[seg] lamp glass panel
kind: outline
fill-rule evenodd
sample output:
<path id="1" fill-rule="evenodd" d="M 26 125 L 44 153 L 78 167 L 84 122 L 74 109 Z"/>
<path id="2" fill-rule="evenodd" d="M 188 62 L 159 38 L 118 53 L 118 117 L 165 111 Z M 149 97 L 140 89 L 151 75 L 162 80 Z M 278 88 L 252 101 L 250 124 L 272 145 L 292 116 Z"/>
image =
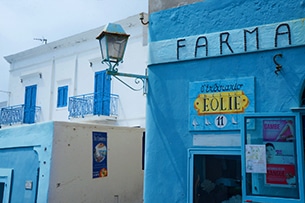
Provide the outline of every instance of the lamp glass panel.
<path id="1" fill-rule="evenodd" d="M 121 61 L 123 58 L 126 45 L 128 37 L 124 36 L 116 35 L 109 35 L 107 36 L 108 50 L 108 55 L 110 60 L 114 60 L 117 62 Z"/>
<path id="2" fill-rule="evenodd" d="M 102 58 L 103 60 L 107 60 L 109 59 L 108 56 L 107 51 L 107 47 L 106 47 L 107 45 L 106 40 L 107 42 L 107 37 L 105 36 L 100 39 L 99 40 L 101 52 Z"/>

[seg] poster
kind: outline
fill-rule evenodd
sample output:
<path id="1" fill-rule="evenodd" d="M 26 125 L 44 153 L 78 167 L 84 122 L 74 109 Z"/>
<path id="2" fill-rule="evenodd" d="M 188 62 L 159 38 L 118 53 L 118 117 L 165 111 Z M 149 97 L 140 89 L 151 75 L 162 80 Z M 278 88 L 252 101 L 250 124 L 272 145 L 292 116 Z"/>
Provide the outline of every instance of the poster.
<path id="1" fill-rule="evenodd" d="M 291 185 L 295 185 L 296 184 L 295 169 L 295 165 L 289 164 L 268 164 L 267 167 L 266 183 L 269 184 Z"/>
<path id="2" fill-rule="evenodd" d="M 246 172 L 249 173 L 266 173 L 266 160 L 265 145 L 246 145 Z"/>
<path id="3" fill-rule="evenodd" d="M 293 121 L 291 120 L 264 120 L 263 123 L 263 137 L 264 141 L 281 142 L 290 142 L 294 141 L 294 130 Z"/>
<path id="4" fill-rule="evenodd" d="M 263 140 L 266 147 L 266 159 L 267 165 L 266 184 L 274 184 L 284 186 L 290 186 L 296 184 L 295 169 L 294 138 L 295 140 L 293 120 L 263 120 Z"/>
<path id="5" fill-rule="evenodd" d="M 92 132 L 92 154 L 93 170 L 92 177 L 95 178 L 105 177 L 108 175 L 107 162 L 107 133 L 105 132 Z"/>

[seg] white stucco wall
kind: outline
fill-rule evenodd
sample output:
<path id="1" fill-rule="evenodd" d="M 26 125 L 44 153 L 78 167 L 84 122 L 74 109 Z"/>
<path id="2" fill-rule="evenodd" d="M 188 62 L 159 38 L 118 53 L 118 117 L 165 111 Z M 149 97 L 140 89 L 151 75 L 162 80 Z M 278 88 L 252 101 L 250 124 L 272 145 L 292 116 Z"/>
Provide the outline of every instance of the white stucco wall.
<path id="1" fill-rule="evenodd" d="M 41 111 L 40 122 L 52 120 L 57 121 L 68 121 L 68 107 L 57 108 L 57 90 L 59 86 L 69 85 L 68 95 L 73 96 L 90 93 L 94 93 L 94 72 L 107 69 L 106 65 L 100 63 L 101 59 L 99 44 L 95 38 L 103 29 L 103 26 L 63 39 L 40 46 L 29 50 L 5 57 L 7 61 L 11 63 L 9 89 L 12 92 L 10 98 L 10 106 L 24 104 L 25 87 L 30 85 L 37 84 L 37 98 L 36 105 L 41 107 Z M 143 91 L 134 92 L 113 78 L 112 83 L 112 89 L 111 93 L 119 95 L 119 116 L 113 121 L 109 121 L 103 117 L 96 118 L 76 119 L 80 122 L 95 122 L 115 125 L 130 126 L 138 126 L 145 127 L 145 112 L 146 98 L 143 94 Z M 144 75 L 147 63 L 147 46 L 142 41 L 146 42 L 146 32 L 147 26 L 142 25 L 137 15 L 135 15 L 115 23 L 121 24 L 126 32 L 131 35 L 128 42 L 123 63 L 119 65 L 120 72 L 127 72 Z M 132 86 L 134 83 L 134 79 L 127 79 Z M 40 72 L 42 77 L 37 77 Z"/>
<path id="2" fill-rule="evenodd" d="M 54 132 L 53 149 L 50 178 L 49 193 L 48 203 L 85 202 L 96 202 L 107 203 L 111 202 L 130 203 L 142 203 L 143 178 L 142 161 L 142 143 L 143 129 L 137 128 L 114 127 L 108 126 L 82 124 L 62 122 L 54 122 Z M 100 178 L 92 179 L 92 132 L 107 132 L 107 156 L 108 176 Z"/>

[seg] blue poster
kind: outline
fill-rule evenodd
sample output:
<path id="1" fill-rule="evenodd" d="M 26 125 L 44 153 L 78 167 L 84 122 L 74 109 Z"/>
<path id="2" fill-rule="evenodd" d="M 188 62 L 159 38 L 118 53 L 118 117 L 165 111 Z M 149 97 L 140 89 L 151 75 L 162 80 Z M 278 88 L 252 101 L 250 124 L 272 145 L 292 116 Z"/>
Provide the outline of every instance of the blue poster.
<path id="1" fill-rule="evenodd" d="M 95 178 L 105 177 L 108 175 L 107 162 L 107 133 L 105 132 L 92 132 L 92 144 L 93 170 L 92 177 Z"/>

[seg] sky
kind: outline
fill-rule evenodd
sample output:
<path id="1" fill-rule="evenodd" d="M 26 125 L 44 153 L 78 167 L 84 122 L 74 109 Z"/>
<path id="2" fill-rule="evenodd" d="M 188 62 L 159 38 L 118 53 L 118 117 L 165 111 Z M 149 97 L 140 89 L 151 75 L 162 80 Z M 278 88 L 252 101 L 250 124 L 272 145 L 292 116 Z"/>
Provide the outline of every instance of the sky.
<path id="1" fill-rule="evenodd" d="M 41 39 L 44 38 L 51 42 L 107 24 L 109 22 L 114 22 L 142 12 L 148 12 L 148 0 L 0 0 L 0 88 L 0 102 L 4 100 L 8 95 L 2 91 L 8 91 L 9 64 L 3 57 L 42 45 L 42 42 L 33 38 Z"/>

